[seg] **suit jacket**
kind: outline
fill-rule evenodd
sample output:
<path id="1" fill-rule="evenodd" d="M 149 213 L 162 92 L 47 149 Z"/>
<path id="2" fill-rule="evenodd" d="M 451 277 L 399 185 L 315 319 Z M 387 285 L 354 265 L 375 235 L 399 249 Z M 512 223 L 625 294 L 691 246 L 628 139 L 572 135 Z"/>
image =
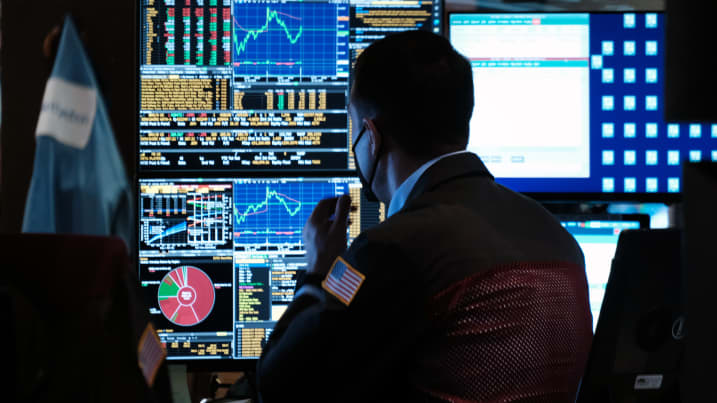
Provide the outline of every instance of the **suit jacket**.
<path id="1" fill-rule="evenodd" d="M 592 327 L 583 257 L 575 240 L 550 213 L 537 203 L 496 183 L 479 158 L 472 154 L 460 154 L 442 159 L 420 176 L 403 209 L 379 225 L 363 232 L 342 256 L 349 266 L 366 277 L 348 306 L 323 288 L 319 278 L 308 276 L 296 297 L 276 326 L 258 364 L 258 386 L 264 402 L 285 401 L 400 401 L 573 402 L 590 346 Z"/>

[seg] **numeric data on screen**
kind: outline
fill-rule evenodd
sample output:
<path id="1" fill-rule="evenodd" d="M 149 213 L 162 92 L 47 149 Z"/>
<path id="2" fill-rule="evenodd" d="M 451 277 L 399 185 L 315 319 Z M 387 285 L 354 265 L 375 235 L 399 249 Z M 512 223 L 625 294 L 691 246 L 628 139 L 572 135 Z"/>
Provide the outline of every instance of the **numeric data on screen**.
<path id="1" fill-rule="evenodd" d="M 348 245 L 366 228 L 375 225 L 386 215 L 378 203 L 370 203 L 362 197 L 360 179 L 353 177 L 307 177 L 273 178 L 225 178 L 141 179 L 139 183 L 139 278 L 147 301 L 151 301 L 149 311 L 161 339 L 168 349 L 170 359 L 219 358 L 257 358 L 261 351 L 261 344 L 293 299 L 298 276 L 307 269 L 306 252 L 302 233 L 306 220 L 320 200 L 341 195 L 350 195 L 355 209 L 350 214 L 346 236 Z"/>
<path id="2" fill-rule="evenodd" d="M 142 11 L 142 29 L 140 78 L 139 155 L 139 172 L 165 172 L 255 170 L 344 171 L 350 169 L 347 104 L 349 68 L 349 0 L 309 1 L 219 0 L 144 0 Z"/>
<path id="3" fill-rule="evenodd" d="M 320 200 L 349 194 L 353 203 L 346 234 L 347 248 L 364 230 L 385 220 L 386 207 L 364 198 L 351 151 L 348 106 L 351 68 L 361 50 L 390 33 L 416 29 L 440 32 L 441 1 L 367 0 L 139 0 L 139 32 L 137 166 L 137 267 L 149 314 L 170 360 L 257 360 L 275 325 L 294 298 L 295 287 L 308 266 L 302 228 Z"/>

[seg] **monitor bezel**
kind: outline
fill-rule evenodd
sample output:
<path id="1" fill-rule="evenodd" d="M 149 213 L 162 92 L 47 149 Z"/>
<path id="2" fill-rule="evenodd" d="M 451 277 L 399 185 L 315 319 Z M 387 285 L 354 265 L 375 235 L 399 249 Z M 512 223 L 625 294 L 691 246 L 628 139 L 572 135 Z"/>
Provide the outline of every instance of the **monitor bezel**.
<path id="1" fill-rule="evenodd" d="M 619 202 L 654 203 L 664 203 L 669 205 L 682 201 L 682 192 L 676 193 L 660 192 L 654 193 L 640 192 L 631 193 L 621 192 L 607 193 L 601 192 L 520 192 L 527 196 L 542 202 Z M 451 41 L 451 17 L 455 15 L 485 15 L 489 14 L 498 15 L 523 14 L 530 15 L 569 14 L 611 14 L 615 15 L 652 13 L 661 15 L 665 15 L 664 11 L 648 10 L 610 11 L 590 11 L 563 10 L 559 11 L 523 11 L 517 12 L 495 11 L 460 11 L 447 13 L 444 20 L 446 25 L 444 30 L 446 38 Z"/>

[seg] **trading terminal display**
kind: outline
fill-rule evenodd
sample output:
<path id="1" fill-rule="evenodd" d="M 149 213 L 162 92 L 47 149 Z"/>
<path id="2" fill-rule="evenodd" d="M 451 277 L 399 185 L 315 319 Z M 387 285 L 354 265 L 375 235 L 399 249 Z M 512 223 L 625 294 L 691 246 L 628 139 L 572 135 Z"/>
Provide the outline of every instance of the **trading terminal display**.
<path id="1" fill-rule="evenodd" d="M 232 233 L 231 234 L 232 188 L 230 183 L 208 184 L 148 185 L 141 187 L 140 210 L 141 218 L 140 237 L 141 247 L 147 250 L 190 250 L 213 249 L 231 249 Z"/>
<path id="2" fill-rule="evenodd" d="M 141 85 L 143 89 L 141 97 L 141 109 L 162 111 L 167 110 L 228 110 L 230 106 L 230 97 L 229 88 L 231 76 L 227 75 L 222 76 L 218 74 L 209 77 L 199 74 L 193 75 L 183 74 L 181 78 L 167 73 L 142 76 Z"/>
<path id="3" fill-rule="evenodd" d="M 409 0 L 351 0 L 351 59 L 353 64 L 364 49 L 374 42 L 390 34 L 410 30 L 424 30 L 440 34 L 442 30 L 442 0 L 434 0 L 415 1 Z"/>
<path id="4" fill-rule="evenodd" d="M 421 30 L 428 31 L 438 34 L 442 33 L 442 8 L 443 0 L 427 0 L 423 1 L 401 0 L 350 0 L 351 10 L 350 27 L 350 57 L 352 69 L 361 53 L 374 42 L 381 39 L 390 34 L 411 30 Z M 355 162 L 350 155 L 349 162 L 350 168 L 355 169 Z M 349 128 L 353 123 L 349 121 Z"/>
<path id="5" fill-rule="evenodd" d="M 349 79 L 349 0 L 306 1 L 206 0 L 144 0 L 142 12 L 143 30 L 142 66 L 140 70 L 139 172 L 187 172 L 195 170 L 225 172 L 237 169 L 250 170 L 350 171 L 347 103 Z"/>
<path id="6" fill-rule="evenodd" d="M 340 0 L 316 1 L 195 0 L 143 0 L 140 81 L 140 115 L 139 172 L 185 172 L 196 170 L 226 172 L 236 169 L 263 171 L 345 171 L 355 169 L 349 154 L 349 119 L 347 109 L 350 64 L 366 46 L 390 33 L 411 29 L 441 31 L 441 1 L 356 1 Z"/>
<path id="7" fill-rule="evenodd" d="M 256 358 L 260 353 L 261 340 L 267 336 L 292 299 L 297 277 L 306 267 L 302 231 L 305 222 L 319 200 L 349 193 L 358 211 L 351 213 L 347 239 L 349 245 L 363 228 L 373 226 L 383 219 L 378 203 L 367 202 L 361 195 L 360 179 L 353 177 L 313 177 L 306 178 L 184 179 L 140 179 L 140 281 L 149 301 L 157 301 L 149 308 L 161 340 L 166 345 L 171 359 L 185 359 L 201 357 L 228 358 Z"/>
<path id="8" fill-rule="evenodd" d="M 221 312 L 231 308 L 234 298 L 234 287 L 232 275 L 232 258 L 231 251 L 181 251 L 163 252 L 141 250 L 139 264 L 141 286 L 150 305 L 149 311 L 161 340 L 168 352 L 170 359 L 193 357 L 230 358 L 232 353 L 232 325 L 231 310 L 228 315 Z"/>
<path id="9" fill-rule="evenodd" d="M 217 66 L 230 65 L 231 0 L 143 0 L 143 38 L 141 44 L 141 53 L 142 63 L 146 65 L 184 65 Z"/>
<path id="10" fill-rule="evenodd" d="M 229 359 L 257 359 L 274 325 L 294 297 L 295 282 L 307 265 L 302 236 L 303 225 L 319 199 L 350 193 L 357 210 L 350 213 L 347 240 L 348 245 L 365 229 L 385 220 L 385 206 L 364 199 L 350 149 L 350 120 L 347 112 L 351 66 L 360 49 L 391 32 L 417 28 L 440 32 L 440 2 L 317 0 L 140 0 L 140 44 L 138 132 L 138 213 L 139 279 L 150 305 L 150 314 L 171 360 Z"/>

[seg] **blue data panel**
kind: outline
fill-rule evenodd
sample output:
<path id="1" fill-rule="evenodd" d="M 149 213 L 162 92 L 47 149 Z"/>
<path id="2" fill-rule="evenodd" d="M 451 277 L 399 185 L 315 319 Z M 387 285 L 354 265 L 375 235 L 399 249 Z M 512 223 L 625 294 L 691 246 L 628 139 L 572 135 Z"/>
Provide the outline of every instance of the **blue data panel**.
<path id="1" fill-rule="evenodd" d="M 207 0 L 187 1 L 165 0 L 141 0 L 141 48 L 138 154 L 140 175 L 151 172 L 171 172 L 189 176 L 211 172 L 233 174 L 237 171 L 268 171 L 293 173 L 307 171 L 348 172 L 354 168 L 350 158 L 349 119 L 347 109 L 349 86 L 350 0 Z"/>
<path id="2" fill-rule="evenodd" d="M 297 250 L 303 247 L 302 233 L 305 223 L 320 200 L 350 193 L 350 186 L 356 187 L 359 183 L 355 180 L 313 180 L 309 178 L 287 178 L 285 179 L 254 179 L 238 180 L 234 186 L 234 234 L 235 244 L 243 250 L 250 249 L 278 249 Z"/>
<path id="3" fill-rule="evenodd" d="M 235 0 L 233 4 L 233 65 L 235 75 L 268 76 L 337 76 L 348 67 L 344 56 L 339 56 L 339 51 L 346 55 L 348 36 L 348 7 L 344 4 L 328 2 L 253 2 L 242 0 Z"/>
<path id="4" fill-rule="evenodd" d="M 707 160 L 717 157 L 717 124 L 710 122 L 670 124 L 664 121 L 664 47 L 665 17 L 658 13 L 547 14 L 453 14 L 450 19 L 450 33 L 452 44 L 473 63 L 476 106 L 471 124 L 470 150 L 479 154 L 499 182 L 521 192 L 572 194 L 588 193 L 640 198 L 650 194 L 668 196 L 681 191 L 681 162 Z"/>

